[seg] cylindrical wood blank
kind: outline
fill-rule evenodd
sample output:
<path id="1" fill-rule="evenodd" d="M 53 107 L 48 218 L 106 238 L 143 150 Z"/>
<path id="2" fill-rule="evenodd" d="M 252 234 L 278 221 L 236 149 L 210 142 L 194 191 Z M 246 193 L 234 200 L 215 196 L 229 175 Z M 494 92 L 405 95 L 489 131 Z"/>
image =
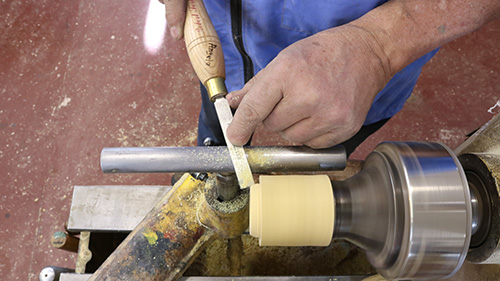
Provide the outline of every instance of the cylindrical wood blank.
<path id="1" fill-rule="evenodd" d="M 259 238 L 259 245 L 264 246 L 327 246 L 331 243 L 334 227 L 335 209 L 333 193 L 330 179 L 325 175 L 286 175 L 282 176 L 260 176 L 260 183 L 252 186 L 250 192 L 250 235 Z"/>

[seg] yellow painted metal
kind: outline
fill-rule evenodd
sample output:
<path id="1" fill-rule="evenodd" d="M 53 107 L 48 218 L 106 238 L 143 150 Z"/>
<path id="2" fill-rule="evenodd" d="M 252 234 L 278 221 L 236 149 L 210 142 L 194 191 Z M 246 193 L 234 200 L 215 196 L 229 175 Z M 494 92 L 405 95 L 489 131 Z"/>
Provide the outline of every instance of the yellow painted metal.
<path id="1" fill-rule="evenodd" d="M 231 200 L 220 202 L 217 198 L 217 194 L 216 190 L 217 186 L 217 181 L 213 175 L 207 181 L 205 185 L 205 200 L 202 204 L 200 210 L 199 215 L 201 222 L 214 231 L 218 237 L 226 239 L 232 239 L 240 237 L 248 227 L 249 217 L 248 208 L 249 194 L 248 189 L 243 190 L 239 190 L 239 195 Z"/>
<path id="2" fill-rule="evenodd" d="M 89 280 L 177 280 L 189 266 L 199 253 L 216 237 L 215 232 L 205 227 L 199 220 L 198 213 L 205 200 L 203 193 L 204 182 L 193 178 L 189 174 L 185 174 L 171 190 L 146 216 L 143 220 L 93 275 Z"/>

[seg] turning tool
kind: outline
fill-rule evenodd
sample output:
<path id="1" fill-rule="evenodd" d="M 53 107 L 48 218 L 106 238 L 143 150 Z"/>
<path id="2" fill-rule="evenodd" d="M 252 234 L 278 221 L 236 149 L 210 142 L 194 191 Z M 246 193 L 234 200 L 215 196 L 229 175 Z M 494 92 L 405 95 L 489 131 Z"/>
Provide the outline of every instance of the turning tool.
<path id="1" fill-rule="evenodd" d="M 214 103 L 215 107 L 224 136 L 235 170 L 240 188 L 246 188 L 254 184 L 252 173 L 245 156 L 245 152 L 242 146 L 234 146 L 229 140 L 226 133 L 228 125 L 232 122 L 233 116 L 228 102 L 225 98 L 227 91 L 224 81 L 225 79 L 225 67 L 222 49 L 220 41 L 203 4 L 202 0 L 188 0 L 188 4 L 184 29 L 186 48 L 191 62 L 199 79 L 207 89 L 210 100 Z"/>

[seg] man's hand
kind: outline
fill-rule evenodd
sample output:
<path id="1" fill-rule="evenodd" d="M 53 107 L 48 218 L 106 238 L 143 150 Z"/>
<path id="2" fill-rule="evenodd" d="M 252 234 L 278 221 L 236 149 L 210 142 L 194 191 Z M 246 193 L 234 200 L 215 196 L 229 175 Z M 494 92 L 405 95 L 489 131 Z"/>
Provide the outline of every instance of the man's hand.
<path id="1" fill-rule="evenodd" d="M 284 50 L 264 69 L 241 90 L 228 94 L 231 105 L 238 108 L 227 132 L 230 141 L 237 146 L 245 144 L 257 126 L 261 121 L 269 129 L 279 133 L 284 139 L 305 144 L 314 148 L 328 147 L 348 139 L 360 129 L 376 94 L 380 91 L 393 75 L 424 54 L 458 37 L 473 31 L 493 20 L 500 17 L 500 0 L 477 0 L 472 2 L 464 0 L 432 1 L 410 0 L 391 0 L 371 11 L 349 24 L 324 31 L 293 44 Z"/>
<path id="2" fill-rule="evenodd" d="M 174 39 L 179 40 L 183 38 L 184 27 L 186 12 L 186 0 L 158 0 L 165 5 L 165 12 L 167 24 L 169 28 L 171 37 Z"/>
<path id="3" fill-rule="evenodd" d="M 388 59 L 374 36 L 365 29 L 352 25 L 343 26 L 324 31 L 297 42 L 282 51 L 266 68 L 261 71 L 240 90 L 230 93 L 227 97 L 232 107 L 238 108 L 227 132 L 231 142 L 236 145 L 242 145 L 246 143 L 260 122 L 270 130 L 276 132 L 283 138 L 290 141 L 301 143 L 314 148 L 329 147 L 351 138 L 361 127 L 375 96 L 390 79 L 391 71 Z"/>
<path id="4" fill-rule="evenodd" d="M 355 134 L 362 125 L 374 98 L 394 74 L 424 54 L 460 36 L 468 33 L 495 19 L 500 17 L 500 0 L 477 0 L 472 2 L 464 0 L 432 1 L 410 0 L 391 0 L 369 12 L 360 18 L 346 25 L 321 32 L 293 44 L 284 50 L 264 69 L 241 90 L 229 94 L 228 98 L 233 107 L 238 107 L 233 122 L 229 125 L 227 133 L 231 142 L 236 145 L 244 145 L 260 122 L 271 130 L 279 133 L 283 138 L 317 148 L 328 147 L 346 140 Z M 186 10 L 186 0 L 161 0 L 165 4 L 167 21 L 172 38 L 182 39 Z"/>

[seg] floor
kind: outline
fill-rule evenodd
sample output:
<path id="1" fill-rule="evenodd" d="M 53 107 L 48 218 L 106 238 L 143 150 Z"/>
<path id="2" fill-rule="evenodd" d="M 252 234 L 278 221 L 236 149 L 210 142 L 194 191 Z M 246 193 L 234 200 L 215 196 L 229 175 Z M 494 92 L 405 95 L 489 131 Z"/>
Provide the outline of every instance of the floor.
<path id="1" fill-rule="evenodd" d="M 194 146 L 197 132 L 196 126 L 199 107 L 198 82 L 191 68 L 182 42 L 173 42 L 164 32 L 163 12 L 156 0 L 97 1 L 27 0 L 0 2 L 0 162 L 0 276 L 5 280 L 37 280 L 39 271 L 47 265 L 74 267 L 75 255 L 51 248 L 49 239 L 53 232 L 63 230 L 68 215 L 73 185 L 134 184 L 167 184 L 171 175 L 104 175 L 99 168 L 99 155 L 102 147 L 133 146 Z M 500 58 L 498 47 L 500 43 L 500 20 L 476 32 L 446 45 L 425 68 L 412 96 L 402 111 L 381 130 L 371 137 L 353 154 L 353 158 L 362 159 L 381 141 L 397 140 L 440 141 L 453 148 L 462 142 L 467 134 L 483 124 L 500 110 Z M 260 126 L 254 138 L 254 145 L 287 144 Z"/>

